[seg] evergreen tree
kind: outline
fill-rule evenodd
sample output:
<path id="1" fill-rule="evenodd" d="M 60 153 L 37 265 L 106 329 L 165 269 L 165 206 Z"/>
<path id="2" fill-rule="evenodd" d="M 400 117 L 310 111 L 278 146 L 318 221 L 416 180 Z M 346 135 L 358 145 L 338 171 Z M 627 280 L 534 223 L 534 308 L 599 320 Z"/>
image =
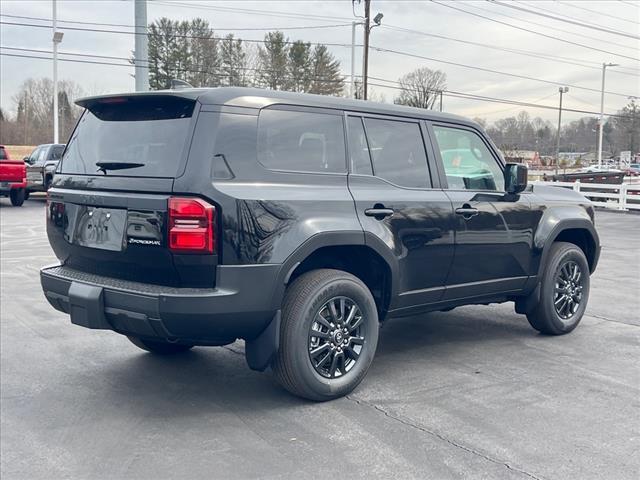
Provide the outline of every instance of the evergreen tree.
<path id="1" fill-rule="evenodd" d="M 233 34 L 228 34 L 224 39 L 220 40 L 221 73 L 222 73 L 220 84 L 228 86 L 247 86 L 247 68 L 246 55 L 241 39 L 235 40 Z"/>
<path id="2" fill-rule="evenodd" d="M 274 90 L 283 90 L 287 85 L 286 80 L 287 76 L 288 54 L 288 40 L 281 31 L 276 31 L 267 33 L 264 38 L 264 46 L 259 48 L 259 65 L 257 75 L 257 82 L 259 86 L 265 87 Z"/>
<path id="3" fill-rule="evenodd" d="M 311 61 L 311 68 L 312 78 L 309 93 L 338 96 L 341 95 L 344 87 L 344 79 L 340 73 L 340 62 L 330 53 L 325 45 L 317 45 L 313 51 Z"/>
<path id="4" fill-rule="evenodd" d="M 289 47 L 286 90 L 297 92 L 308 92 L 311 87 L 312 74 L 311 69 L 312 65 L 311 52 L 311 47 L 309 43 L 305 43 L 301 41 L 296 41 Z"/>

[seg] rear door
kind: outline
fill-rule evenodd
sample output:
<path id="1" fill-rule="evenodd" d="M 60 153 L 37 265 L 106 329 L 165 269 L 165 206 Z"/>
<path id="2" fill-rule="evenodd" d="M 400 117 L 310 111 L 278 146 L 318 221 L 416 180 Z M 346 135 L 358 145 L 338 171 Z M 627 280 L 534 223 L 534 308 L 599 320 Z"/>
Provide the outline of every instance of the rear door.
<path id="1" fill-rule="evenodd" d="M 447 284 L 446 300 L 522 289 L 529 274 L 535 217 L 531 210 L 528 194 L 506 195 L 504 189 L 503 164 L 489 144 L 480 133 L 471 128 L 459 125 L 434 123 L 430 126 L 436 150 L 442 181 L 455 212 L 455 256 Z"/>
<path id="2" fill-rule="evenodd" d="M 168 247 L 168 208 L 174 180 L 184 170 L 197 113 L 195 100 L 161 94 L 126 97 L 100 97 L 81 104 L 87 108 L 72 135 L 49 192 L 48 219 L 48 234 L 56 255 L 68 266 L 84 272 L 147 283 L 180 286 L 212 286 L 215 280 L 216 254 L 194 255 L 177 253 Z"/>
<path id="3" fill-rule="evenodd" d="M 429 167 L 423 127 L 420 121 L 354 114 L 347 116 L 350 164 L 349 187 L 354 198 L 358 217 L 365 231 L 371 234 L 366 241 L 374 237 L 385 243 L 394 254 L 399 264 L 397 298 L 391 309 L 405 309 L 439 301 L 443 295 L 445 282 L 453 257 L 452 209 L 450 200 L 444 192 L 433 185 Z"/>

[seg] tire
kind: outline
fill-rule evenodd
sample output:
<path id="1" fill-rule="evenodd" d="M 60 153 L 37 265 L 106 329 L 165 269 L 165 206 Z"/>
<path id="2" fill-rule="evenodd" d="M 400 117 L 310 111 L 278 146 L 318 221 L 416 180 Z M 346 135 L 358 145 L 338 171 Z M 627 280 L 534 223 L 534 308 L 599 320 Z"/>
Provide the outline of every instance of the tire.
<path id="1" fill-rule="evenodd" d="M 16 207 L 22 206 L 25 200 L 25 189 L 21 188 L 17 189 L 11 189 L 10 192 L 10 200 L 12 205 Z"/>
<path id="2" fill-rule="evenodd" d="M 25 201 L 29 199 L 30 195 L 31 192 L 29 190 L 25 190 Z"/>
<path id="3" fill-rule="evenodd" d="M 360 279 L 346 272 L 328 269 L 321 269 L 304 273 L 287 288 L 282 308 L 280 346 L 272 366 L 277 381 L 292 394 L 314 401 L 326 401 L 346 395 L 356 388 L 365 376 L 373 359 L 377 345 L 379 325 L 376 304 L 370 291 Z M 331 303 L 335 309 L 332 314 Z"/>
<path id="4" fill-rule="evenodd" d="M 544 334 L 553 335 L 560 335 L 568 333 L 575 329 L 583 317 L 588 302 L 590 283 L 590 274 L 588 262 L 582 250 L 574 244 L 563 242 L 555 242 L 550 248 L 548 262 L 545 268 L 541 282 L 539 302 L 526 317 L 533 328 Z"/>
<path id="5" fill-rule="evenodd" d="M 193 348 L 193 345 L 180 344 L 149 340 L 133 336 L 126 336 L 130 341 L 139 348 L 154 354 L 161 355 L 170 355 L 185 352 Z"/>

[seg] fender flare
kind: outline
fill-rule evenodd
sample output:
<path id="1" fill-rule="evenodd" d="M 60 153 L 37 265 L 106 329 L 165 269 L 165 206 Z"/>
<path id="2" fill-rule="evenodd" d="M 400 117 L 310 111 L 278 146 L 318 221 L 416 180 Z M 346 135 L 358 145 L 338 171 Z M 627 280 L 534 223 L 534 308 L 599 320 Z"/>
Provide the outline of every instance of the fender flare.
<path id="1" fill-rule="evenodd" d="M 599 237 L 594 225 L 589 218 L 572 218 L 570 219 L 563 219 L 548 229 L 539 228 L 534 239 L 534 248 L 538 249 L 541 253 L 540 260 L 537 270 L 537 276 L 540 278 L 547 263 L 549 253 L 551 246 L 562 232 L 571 229 L 576 229 L 585 230 L 594 243 L 595 247 L 594 256 L 591 267 L 592 274 L 598 262 L 600 248 Z"/>
<path id="2" fill-rule="evenodd" d="M 282 264 L 277 275 L 273 296 L 272 306 L 274 310 L 280 308 L 289 279 L 297 267 L 308 257 L 321 248 L 339 246 L 364 246 L 370 248 L 382 258 L 389 268 L 391 273 L 391 299 L 395 298 L 396 294 L 398 273 L 399 269 L 397 260 L 388 246 L 380 239 L 369 232 L 357 231 L 334 231 L 318 233 L 310 237 L 291 254 Z"/>

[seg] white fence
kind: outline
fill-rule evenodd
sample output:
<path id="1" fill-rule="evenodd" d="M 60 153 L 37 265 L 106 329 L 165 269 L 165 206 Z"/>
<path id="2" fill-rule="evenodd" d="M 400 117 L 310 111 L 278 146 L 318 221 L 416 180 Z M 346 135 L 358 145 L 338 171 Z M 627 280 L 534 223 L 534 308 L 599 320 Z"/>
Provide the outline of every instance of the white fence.
<path id="1" fill-rule="evenodd" d="M 580 193 L 592 201 L 595 206 L 606 208 L 626 211 L 631 210 L 640 210 L 640 184 L 603 184 L 572 182 L 552 182 L 534 181 L 533 184 L 539 184 L 572 189 Z"/>

